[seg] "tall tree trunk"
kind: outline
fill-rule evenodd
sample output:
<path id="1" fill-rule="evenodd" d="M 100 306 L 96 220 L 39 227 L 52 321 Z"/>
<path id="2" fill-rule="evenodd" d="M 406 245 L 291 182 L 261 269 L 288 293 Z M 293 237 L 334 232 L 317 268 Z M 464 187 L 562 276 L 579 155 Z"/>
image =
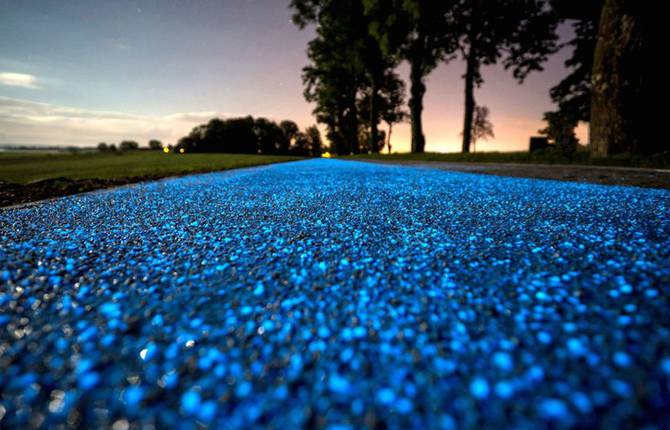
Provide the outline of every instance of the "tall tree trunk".
<path id="1" fill-rule="evenodd" d="M 476 69 L 476 55 L 474 49 L 471 44 L 466 61 L 465 88 L 465 105 L 463 130 L 462 151 L 464 153 L 469 153 L 472 137 L 472 125 L 475 106 L 474 91 L 474 85 Z"/>
<path id="2" fill-rule="evenodd" d="M 644 58 L 643 49 L 650 38 L 650 23 L 643 23 L 643 10 L 646 2 L 627 0 L 606 0 L 603 6 L 595 51 L 592 78 L 592 92 L 590 132 L 591 157 L 602 157 L 618 153 L 652 153 L 661 151 L 664 139 L 645 139 L 645 134 L 649 129 L 648 123 L 650 119 L 646 116 L 644 106 L 650 98 L 647 74 L 647 58 Z"/>
<path id="3" fill-rule="evenodd" d="M 421 59 L 417 58 L 411 60 L 410 80 L 411 84 L 410 90 L 411 96 L 409 102 L 411 125 L 411 153 L 423 153 L 425 150 L 425 137 L 423 133 L 422 123 L 423 98 L 426 91 L 425 85 L 423 82 L 423 76 L 421 64 Z"/>
<path id="4" fill-rule="evenodd" d="M 389 128 L 387 140 L 387 146 L 388 154 L 391 154 L 391 137 L 392 133 L 393 125 L 390 121 L 388 124 Z"/>
<path id="5" fill-rule="evenodd" d="M 372 79 L 371 86 L 371 92 L 369 112 L 370 116 L 370 142 L 369 146 L 373 154 L 379 152 L 378 142 L 379 144 L 379 133 L 378 129 L 379 115 L 377 105 L 377 98 L 378 86 L 376 82 L 376 79 Z"/>

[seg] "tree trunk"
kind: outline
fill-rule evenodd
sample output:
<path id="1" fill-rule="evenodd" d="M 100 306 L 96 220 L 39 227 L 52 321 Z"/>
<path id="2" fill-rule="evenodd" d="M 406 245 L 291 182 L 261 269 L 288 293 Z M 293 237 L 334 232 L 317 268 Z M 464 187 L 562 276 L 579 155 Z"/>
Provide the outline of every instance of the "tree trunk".
<path id="1" fill-rule="evenodd" d="M 465 104 L 463 132 L 462 149 L 462 153 L 468 153 L 470 149 L 470 145 L 472 140 L 472 125 L 475 106 L 474 91 L 474 84 L 476 68 L 476 58 L 474 50 L 471 45 L 467 57 L 466 63 L 465 86 Z"/>
<path id="2" fill-rule="evenodd" d="M 595 51 L 592 78 L 592 92 L 590 133 L 591 157 L 602 157 L 619 153 L 651 153 L 663 151 L 663 138 L 645 139 L 644 135 L 648 130 L 648 118 L 644 112 L 644 106 L 649 100 L 646 59 L 643 54 L 644 45 L 649 42 L 650 23 L 643 23 L 644 2 L 628 0 L 606 0 L 603 6 Z"/>
<path id="3" fill-rule="evenodd" d="M 422 121 L 423 99 L 426 89 L 423 79 L 423 74 L 421 70 L 421 59 L 414 59 L 411 64 L 410 78 L 411 84 L 410 90 L 411 96 L 409 102 L 411 125 L 411 153 L 423 153 L 425 150 L 425 138 L 422 127 Z"/>
<path id="4" fill-rule="evenodd" d="M 389 122 L 388 124 L 389 128 L 388 134 L 387 141 L 388 154 L 391 154 L 391 138 L 393 125 Z"/>
<path id="5" fill-rule="evenodd" d="M 379 144 L 379 134 L 378 129 L 379 115 L 377 107 L 377 87 L 376 79 L 372 79 L 371 85 L 370 110 L 370 144 L 369 146 L 372 153 L 378 153 L 379 151 L 378 142 Z"/>

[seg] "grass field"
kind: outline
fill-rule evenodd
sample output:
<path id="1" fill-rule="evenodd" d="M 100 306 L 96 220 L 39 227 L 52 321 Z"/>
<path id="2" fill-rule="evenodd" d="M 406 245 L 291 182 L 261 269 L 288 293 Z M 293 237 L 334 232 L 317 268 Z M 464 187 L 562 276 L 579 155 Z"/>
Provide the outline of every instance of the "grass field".
<path id="1" fill-rule="evenodd" d="M 110 153 L 61 153 L 27 152 L 0 152 L 0 181 L 11 183 L 25 184 L 37 181 L 57 178 L 78 179 L 114 179 L 159 177 L 253 166 L 300 159 L 298 157 L 238 154 L 168 154 L 158 151 L 141 151 Z"/>
<path id="2" fill-rule="evenodd" d="M 538 151 L 531 153 L 526 151 L 512 152 L 487 152 L 462 154 L 464 153 L 430 153 L 416 154 L 408 153 L 380 154 L 360 154 L 346 157 L 344 158 L 362 159 L 399 160 L 457 162 L 482 163 L 503 163 L 566 164 L 614 166 L 660 168 L 670 168 L 670 153 L 664 153 L 646 157 L 638 156 L 633 157 L 627 156 L 619 156 L 595 159 L 591 159 L 588 152 L 584 151 L 577 152 L 570 158 L 566 157 L 555 151 L 548 150 L 546 151 Z"/>

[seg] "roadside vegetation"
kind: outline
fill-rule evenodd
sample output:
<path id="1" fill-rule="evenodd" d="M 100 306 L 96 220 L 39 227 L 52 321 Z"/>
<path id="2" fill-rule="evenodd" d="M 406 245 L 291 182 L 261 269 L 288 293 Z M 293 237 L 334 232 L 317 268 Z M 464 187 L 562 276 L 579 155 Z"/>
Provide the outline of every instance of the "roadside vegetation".
<path id="1" fill-rule="evenodd" d="M 559 150 L 569 162 L 578 162 L 589 156 L 583 154 L 570 158 L 581 146 L 574 130 L 580 121 L 589 123 L 590 158 L 606 158 L 593 164 L 647 164 L 621 154 L 633 154 L 648 159 L 669 149 L 665 140 L 647 138 L 649 114 L 636 101 L 652 99 L 645 60 L 652 26 L 646 22 L 646 8 L 633 6 L 624 0 L 595 0 L 591 2 L 552 0 L 449 0 L 437 1 L 403 0 L 291 0 L 292 20 L 301 29 L 315 30 L 307 48 L 308 64 L 303 70 L 304 96 L 307 101 L 315 104 L 314 115 L 325 128 L 331 151 L 340 155 L 391 152 L 389 136 L 394 124 L 408 119 L 411 125 L 411 153 L 425 153 L 425 139 L 422 119 L 428 79 L 437 66 L 460 67 L 465 63 L 463 104 L 462 153 L 474 152 L 477 140 L 493 136 L 493 128 L 488 120 L 489 110 L 478 98 L 478 91 L 485 83 L 482 68 L 496 64 L 503 66 L 520 85 L 532 73 L 541 71 L 549 58 L 565 46 L 572 51 L 565 64 L 569 74 L 551 88 L 550 95 L 555 109 L 544 113 L 545 127 L 537 131 L 546 146 Z M 563 25 L 572 27 L 573 37 L 565 43 L 560 42 L 558 29 Z M 397 71 L 402 63 L 409 69 L 408 95 Z M 515 159 L 545 160 L 546 156 L 514 155 Z M 380 129 L 385 122 L 388 131 Z"/>
<path id="2" fill-rule="evenodd" d="M 246 167 L 296 160 L 302 158 L 295 156 L 243 154 L 183 154 L 144 150 L 142 151 L 128 151 L 73 153 L 19 152 L 0 152 L 0 207 L 13 204 L 72 194 L 103 188 L 165 177 Z"/>

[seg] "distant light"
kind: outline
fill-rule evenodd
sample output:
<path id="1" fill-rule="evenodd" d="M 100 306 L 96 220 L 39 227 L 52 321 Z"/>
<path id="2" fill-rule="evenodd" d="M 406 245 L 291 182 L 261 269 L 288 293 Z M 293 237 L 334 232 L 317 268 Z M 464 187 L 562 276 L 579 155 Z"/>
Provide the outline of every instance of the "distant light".
<path id="1" fill-rule="evenodd" d="M 331 158 L 331 154 L 328 152 L 324 152 L 322 155 L 323 158 Z"/>
<path id="2" fill-rule="evenodd" d="M 164 153 L 168 153 L 170 152 L 169 148 L 165 147 L 164 146 L 163 151 Z"/>
<path id="3" fill-rule="evenodd" d="M 182 155 L 185 151 L 184 150 L 184 149 L 185 148 L 180 148 L 179 151 Z"/>

